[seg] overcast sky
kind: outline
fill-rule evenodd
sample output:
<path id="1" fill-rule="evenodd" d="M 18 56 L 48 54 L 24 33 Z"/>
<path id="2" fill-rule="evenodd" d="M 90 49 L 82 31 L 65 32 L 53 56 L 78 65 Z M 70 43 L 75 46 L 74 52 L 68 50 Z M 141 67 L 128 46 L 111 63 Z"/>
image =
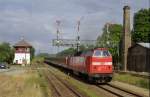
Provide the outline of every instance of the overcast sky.
<path id="1" fill-rule="evenodd" d="M 149 0 L 0 0 L 0 42 L 10 42 L 11 44 L 12 45 L 19 41 L 22 36 L 31 44 L 35 47 L 37 53 L 39 52 L 56 53 L 56 47 L 52 47 L 52 39 L 56 38 L 56 20 L 60 20 L 61 21 L 60 28 L 61 35 L 60 36 L 61 38 L 70 39 L 75 39 L 77 35 L 77 22 L 81 17 L 80 33 L 81 39 L 88 39 L 95 40 L 99 34 L 100 35 L 101 35 L 103 26 L 106 22 L 117 23 L 122 24 L 123 18 L 122 19 L 123 11 L 123 6 L 128 4 L 131 8 L 131 19 L 133 16 L 133 14 L 142 8 L 149 8 Z"/>

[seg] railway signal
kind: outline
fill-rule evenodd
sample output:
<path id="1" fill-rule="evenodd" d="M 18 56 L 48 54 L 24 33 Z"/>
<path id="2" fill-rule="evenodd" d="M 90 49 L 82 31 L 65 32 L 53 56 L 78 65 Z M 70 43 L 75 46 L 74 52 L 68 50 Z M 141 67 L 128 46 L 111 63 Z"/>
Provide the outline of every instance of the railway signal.
<path id="1" fill-rule="evenodd" d="M 78 44 L 78 46 L 81 45 L 95 45 L 96 44 L 96 40 L 82 40 L 76 39 L 78 40 L 72 39 L 53 39 L 52 41 L 52 45 L 55 46 L 62 46 L 73 47 L 77 47 Z"/>
<path id="2" fill-rule="evenodd" d="M 77 22 L 77 39 L 61 39 L 59 38 L 60 34 L 59 30 L 60 22 L 61 21 L 56 20 L 57 26 L 57 38 L 52 40 L 52 44 L 53 46 L 57 46 L 59 48 L 61 46 L 73 47 L 77 47 L 77 51 L 79 51 L 80 44 L 81 45 L 87 45 L 85 46 L 90 45 L 95 45 L 96 44 L 96 40 L 80 40 L 79 32 L 80 28 L 80 20 L 84 18 L 82 16 Z"/>

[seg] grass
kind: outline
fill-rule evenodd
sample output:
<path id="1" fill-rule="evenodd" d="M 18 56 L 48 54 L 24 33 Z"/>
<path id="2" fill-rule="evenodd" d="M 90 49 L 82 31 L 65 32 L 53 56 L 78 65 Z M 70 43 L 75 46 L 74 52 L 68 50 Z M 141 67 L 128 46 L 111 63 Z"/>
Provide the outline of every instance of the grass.
<path id="1" fill-rule="evenodd" d="M 46 82 L 44 78 L 45 77 L 41 77 L 38 71 L 34 70 L 35 71 L 28 69 L 30 70 L 25 70 L 25 72 L 21 73 L 8 75 L 4 74 L 0 74 L 0 89 L 1 89 L 0 93 L 0 97 L 52 97 L 50 96 L 49 96 L 51 92 L 48 89 L 47 83 L 44 82 Z"/>
<path id="2" fill-rule="evenodd" d="M 149 79 L 138 77 L 127 74 L 119 74 L 115 73 L 113 77 L 113 80 L 122 82 L 126 83 L 140 87 L 148 89 L 150 88 L 149 85 Z"/>
<path id="3" fill-rule="evenodd" d="M 48 82 L 47 81 L 43 75 L 43 71 L 41 70 L 39 70 L 35 72 L 36 74 L 36 76 L 32 76 L 26 80 L 26 84 L 29 85 L 34 85 L 35 88 L 40 88 L 41 91 L 43 96 L 41 97 L 51 97 L 51 92 L 48 86 Z"/>

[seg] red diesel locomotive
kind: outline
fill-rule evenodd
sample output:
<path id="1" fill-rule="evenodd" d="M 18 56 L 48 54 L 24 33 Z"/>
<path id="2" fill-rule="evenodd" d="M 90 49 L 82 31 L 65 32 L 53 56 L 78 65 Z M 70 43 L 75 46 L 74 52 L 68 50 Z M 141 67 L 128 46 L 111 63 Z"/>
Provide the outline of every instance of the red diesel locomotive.
<path id="1" fill-rule="evenodd" d="M 57 57 L 54 61 L 54 57 L 53 59 L 49 59 L 51 63 L 57 64 L 58 65 L 69 70 L 73 71 L 73 73 L 84 76 L 84 77 L 88 78 L 89 81 L 101 83 L 106 83 L 111 81 L 113 72 L 112 57 L 110 53 L 107 48 L 98 48 L 90 50 L 89 50 L 81 53 L 74 56 L 71 56 L 64 58 L 59 59 L 59 62 Z"/>

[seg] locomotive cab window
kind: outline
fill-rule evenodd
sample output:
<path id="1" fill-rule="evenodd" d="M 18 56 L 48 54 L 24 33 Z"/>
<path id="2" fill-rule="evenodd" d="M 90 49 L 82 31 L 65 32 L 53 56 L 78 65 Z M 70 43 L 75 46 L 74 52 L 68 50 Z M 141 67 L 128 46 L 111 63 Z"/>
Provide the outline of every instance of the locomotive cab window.
<path id="1" fill-rule="evenodd" d="M 103 51 L 102 56 L 106 57 L 109 56 L 110 56 L 110 55 L 109 51 Z"/>
<path id="2" fill-rule="evenodd" d="M 105 50 L 96 50 L 95 49 L 94 54 L 93 56 L 100 57 L 105 57 L 110 56 L 110 55 L 109 51 Z"/>
<path id="3" fill-rule="evenodd" d="M 101 56 L 102 54 L 100 53 L 103 53 L 99 50 L 95 50 L 94 53 L 93 57 L 94 56 Z"/>

